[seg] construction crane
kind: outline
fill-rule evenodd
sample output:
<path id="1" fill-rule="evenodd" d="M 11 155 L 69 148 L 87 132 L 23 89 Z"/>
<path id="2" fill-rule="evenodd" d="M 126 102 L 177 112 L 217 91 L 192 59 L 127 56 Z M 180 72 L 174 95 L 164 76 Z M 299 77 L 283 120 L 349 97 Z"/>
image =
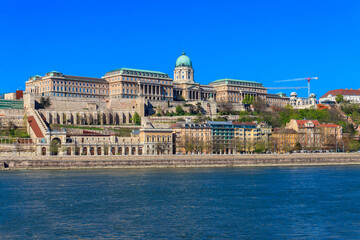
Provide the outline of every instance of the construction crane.
<path id="1" fill-rule="evenodd" d="M 268 87 L 266 88 L 272 90 L 275 89 L 298 89 L 309 88 L 307 87 Z"/>
<path id="2" fill-rule="evenodd" d="M 308 97 L 310 97 L 310 81 L 312 80 L 316 80 L 319 78 L 317 77 L 310 77 L 306 78 L 301 78 L 291 79 L 276 81 L 274 82 L 285 82 L 300 81 L 307 81 L 308 83 Z"/>

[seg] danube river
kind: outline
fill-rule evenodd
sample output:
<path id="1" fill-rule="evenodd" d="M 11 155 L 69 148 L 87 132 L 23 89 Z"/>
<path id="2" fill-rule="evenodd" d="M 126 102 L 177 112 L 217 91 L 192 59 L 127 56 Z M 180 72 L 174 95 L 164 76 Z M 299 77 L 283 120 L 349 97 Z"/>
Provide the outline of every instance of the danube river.
<path id="1" fill-rule="evenodd" d="M 323 166 L 319 167 L 281 167 L 172 169 L 138 169 L 59 171 L 0 171 L 0 239 L 52 239 L 56 238 L 67 239 L 160 239 L 290 239 L 360 239 L 360 166 Z"/>

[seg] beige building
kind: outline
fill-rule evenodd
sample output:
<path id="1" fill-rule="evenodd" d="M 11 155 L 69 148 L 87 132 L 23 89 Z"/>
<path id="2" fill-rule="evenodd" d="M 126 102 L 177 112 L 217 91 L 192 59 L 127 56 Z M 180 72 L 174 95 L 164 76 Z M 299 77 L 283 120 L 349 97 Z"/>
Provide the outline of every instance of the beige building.
<path id="1" fill-rule="evenodd" d="M 303 149 L 311 150 L 313 149 L 324 148 L 325 143 L 331 140 L 335 140 L 335 135 L 337 140 L 340 140 L 342 137 L 342 126 L 334 124 L 321 124 L 316 120 L 301 120 L 291 119 L 289 123 L 286 124 L 286 129 L 292 129 L 301 134 L 299 141 Z"/>
<path id="2" fill-rule="evenodd" d="M 108 96 L 109 92 L 108 93 L 109 87 L 108 83 L 106 80 L 99 78 L 82 77 L 78 76 L 64 75 L 59 72 L 53 71 L 48 73 L 43 77 L 37 75 L 29 78 L 29 80 L 25 83 L 26 87 L 25 93 L 44 96 L 68 97 L 85 98 L 104 98 Z"/>
<path id="3" fill-rule="evenodd" d="M 211 135 L 211 126 L 206 123 L 201 123 L 185 122 L 183 123 L 178 123 L 174 124 L 169 128 L 173 129 L 174 139 L 174 146 L 176 147 L 176 151 L 173 153 L 183 153 L 183 154 L 191 152 L 192 153 L 211 153 L 211 146 L 212 142 Z"/>
<path id="4" fill-rule="evenodd" d="M 284 107 L 290 103 L 290 98 L 286 96 L 286 94 L 281 92 L 280 93 L 274 94 L 267 94 L 266 97 L 266 102 L 268 106 L 277 107 Z"/>
<path id="5" fill-rule="evenodd" d="M 272 148 L 274 152 L 281 153 L 285 153 L 294 150 L 295 148 L 296 143 L 299 142 L 302 135 L 303 134 L 299 133 L 293 129 L 275 129 L 272 133 L 271 140 Z"/>
<path id="6" fill-rule="evenodd" d="M 213 87 L 216 91 L 216 101 L 221 102 L 237 102 L 242 103 L 243 99 L 247 96 L 251 96 L 257 98 L 265 99 L 267 93 L 267 89 L 260 83 L 250 81 L 231 79 L 221 79 L 209 83 L 209 86 Z"/>
<path id="7" fill-rule="evenodd" d="M 123 68 L 107 72 L 103 78 L 109 83 L 109 98 L 135 98 L 139 96 L 143 97 L 150 100 L 166 100 L 173 101 L 173 82 L 171 78 L 167 74 L 160 72 L 126 68 Z"/>

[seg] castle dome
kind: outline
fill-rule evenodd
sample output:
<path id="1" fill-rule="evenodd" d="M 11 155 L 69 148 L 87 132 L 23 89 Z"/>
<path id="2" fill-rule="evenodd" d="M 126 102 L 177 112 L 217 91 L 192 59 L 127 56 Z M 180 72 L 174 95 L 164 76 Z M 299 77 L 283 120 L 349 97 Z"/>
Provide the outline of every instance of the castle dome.
<path id="1" fill-rule="evenodd" d="M 189 57 L 187 56 L 186 55 L 184 51 L 181 56 L 177 58 L 179 59 L 176 60 L 176 64 L 175 67 L 181 67 L 185 66 L 188 67 L 192 67 L 192 63 Z"/>

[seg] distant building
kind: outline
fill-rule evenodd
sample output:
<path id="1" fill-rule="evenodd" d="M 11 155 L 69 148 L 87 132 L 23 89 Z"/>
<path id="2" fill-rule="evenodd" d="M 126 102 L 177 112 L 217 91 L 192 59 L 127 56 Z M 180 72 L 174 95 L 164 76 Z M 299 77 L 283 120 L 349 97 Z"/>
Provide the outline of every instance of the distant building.
<path id="1" fill-rule="evenodd" d="M 292 92 L 290 96 L 290 100 L 289 105 L 296 109 L 305 109 L 312 108 L 316 109 L 317 108 L 317 104 L 316 95 L 314 94 L 312 94 L 308 97 L 310 98 L 302 98 L 298 97 L 296 92 Z"/>
<path id="2" fill-rule="evenodd" d="M 339 94 L 343 96 L 345 101 L 348 101 L 352 103 L 360 103 L 360 89 L 358 90 L 349 89 L 345 88 L 347 89 L 338 89 L 329 91 L 322 96 L 320 97 L 319 102 L 322 103 L 335 103 L 336 101 L 336 96 Z"/>
<path id="3" fill-rule="evenodd" d="M 231 79 L 220 79 L 209 83 L 209 86 L 213 87 L 216 91 L 216 101 L 221 102 L 237 102 L 242 103 L 246 95 L 247 96 L 251 96 L 255 98 L 260 97 L 258 98 L 265 99 L 267 93 L 267 89 L 260 83 L 252 81 L 241 80 Z"/>
<path id="4" fill-rule="evenodd" d="M 290 98 L 285 95 L 287 94 L 280 92 L 276 94 L 267 94 L 266 97 L 266 102 L 268 106 L 279 107 L 284 107 L 290 103 Z"/>
<path id="5" fill-rule="evenodd" d="M 174 137 L 174 142 L 176 149 L 175 153 L 185 153 L 189 152 L 202 153 L 210 153 L 212 141 L 211 136 L 211 126 L 207 123 L 182 122 L 183 123 L 177 123 L 170 126 L 171 129 L 173 129 Z"/>
<path id="6" fill-rule="evenodd" d="M 21 90 L 17 90 L 16 92 L 8 93 L 4 94 L 4 99 L 7 100 L 19 100 L 23 98 L 23 91 Z"/>
<path id="7" fill-rule="evenodd" d="M 213 153 L 228 154 L 232 153 L 234 148 L 233 137 L 234 139 L 234 126 L 231 122 L 221 121 L 207 121 L 211 128 L 212 145 Z"/>
<path id="8" fill-rule="evenodd" d="M 272 134 L 271 138 L 271 142 L 274 153 L 275 152 L 281 153 L 288 152 L 294 149 L 297 142 L 301 141 L 300 140 L 301 133 L 299 133 L 293 129 L 275 129 Z"/>
<path id="9" fill-rule="evenodd" d="M 261 139 L 261 129 L 257 128 L 258 124 L 253 122 L 233 122 L 234 128 L 234 134 L 236 146 L 237 151 L 242 152 L 252 152 L 254 149 L 254 144 Z"/>
<path id="10" fill-rule="evenodd" d="M 291 119 L 289 123 L 286 124 L 286 129 L 292 129 L 297 132 L 302 134 L 299 139 L 300 145 L 301 143 L 302 148 L 310 150 L 314 148 L 324 148 L 327 142 L 335 141 L 335 136 L 337 140 L 342 139 L 342 126 L 334 124 L 321 124 L 316 120 L 301 120 Z"/>

